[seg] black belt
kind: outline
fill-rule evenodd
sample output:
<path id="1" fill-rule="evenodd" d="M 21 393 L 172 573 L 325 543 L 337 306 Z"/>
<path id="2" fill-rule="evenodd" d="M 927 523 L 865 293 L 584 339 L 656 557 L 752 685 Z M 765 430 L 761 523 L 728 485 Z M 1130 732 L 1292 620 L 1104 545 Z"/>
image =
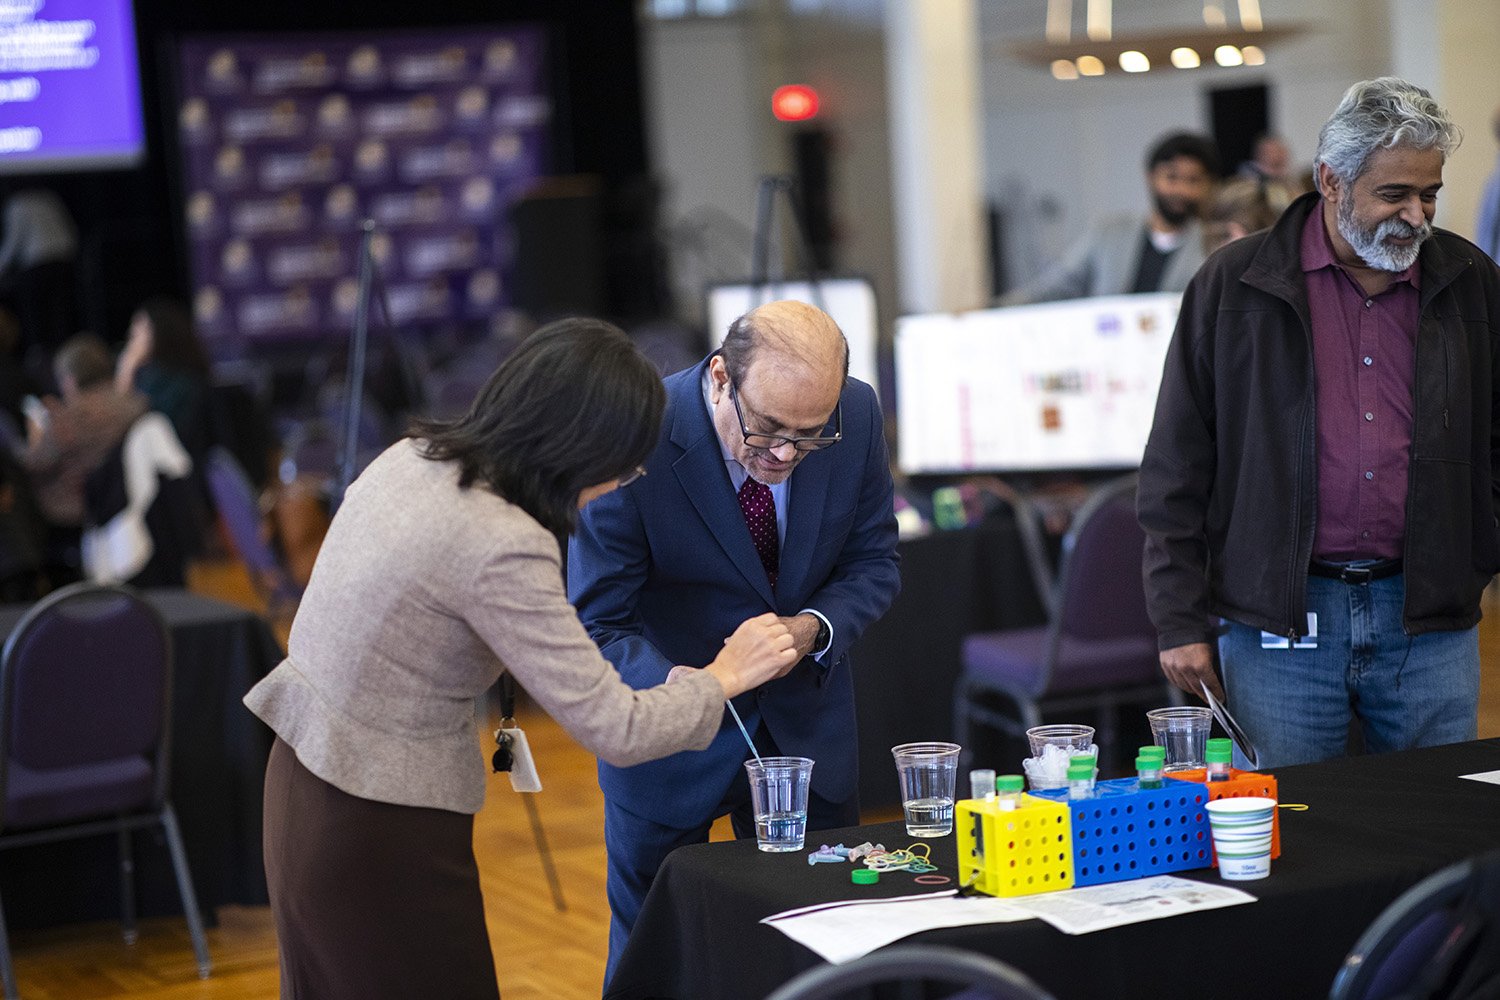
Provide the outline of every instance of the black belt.
<path id="1" fill-rule="evenodd" d="M 1358 567 L 1314 560 L 1309 564 L 1309 575 L 1339 580 L 1347 584 L 1364 584 L 1396 575 L 1402 572 L 1403 564 L 1401 559 L 1386 559 Z"/>

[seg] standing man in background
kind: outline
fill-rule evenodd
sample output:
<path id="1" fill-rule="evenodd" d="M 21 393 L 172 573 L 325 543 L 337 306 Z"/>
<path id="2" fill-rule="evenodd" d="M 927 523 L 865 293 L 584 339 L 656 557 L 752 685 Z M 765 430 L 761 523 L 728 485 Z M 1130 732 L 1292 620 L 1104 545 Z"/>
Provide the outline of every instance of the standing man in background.
<path id="1" fill-rule="evenodd" d="M 629 685 L 643 689 L 664 682 L 675 664 L 707 662 L 740 621 L 771 610 L 784 617 L 801 659 L 781 677 L 733 700 L 761 755 L 799 755 L 814 759 L 807 829 L 825 829 L 858 823 L 853 677 L 847 650 L 887 609 L 899 588 L 893 496 L 881 411 L 871 386 L 847 378 L 848 344 L 830 316 L 804 302 L 780 301 L 761 306 L 733 323 L 719 353 L 665 381 L 669 400 L 661 440 L 640 479 L 585 509 L 569 549 L 569 594 L 589 632 Z M 710 749 L 624 769 L 601 763 L 611 915 L 607 984 L 656 872 L 669 851 L 706 840 L 713 820 L 728 813 L 738 836 L 753 835 L 744 740 L 727 714 Z"/>
<path id="2" fill-rule="evenodd" d="M 1219 172 L 1219 159 L 1213 142 L 1204 136 L 1183 132 L 1167 135 L 1154 146 L 1147 159 L 1146 179 L 1152 205 L 1144 219 L 1133 215 L 1111 217 L 1088 233 L 1052 270 L 1001 298 L 1000 305 L 1013 305 L 1107 295 L 1183 290 L 1204 258 L 1199 219 Z"/>
<path id="3" fill-rule="evenodd" d="M 1499 386 L 1500 274 L 1470 242 L 1432 225 L 1445 162 L 1460 140 L 1458 128 L 1427 91 L 1394 77 L 1352 86 L 1321 131 L 1316 161 L 1318 191 L 1297 199 L 1271 229 L 1230 243 L 1211 257 L 1189 286 L 1168 356 L 1140 476 L 1139 515 L 1146 532 L 1145 585 L 1166 676 L 1184 691 L 1223 694 L 1269 768 L 1330 758 L 1345 752 L 1351 719 L 1359 720 L 1367 750 L 1378 752 L 1474 739 L 1477 729 L 1480 595 L 1500 565 Z M 1219 642 L 1224 688 L 1214 672 L 1214 615 L 1229 621 Z"/>

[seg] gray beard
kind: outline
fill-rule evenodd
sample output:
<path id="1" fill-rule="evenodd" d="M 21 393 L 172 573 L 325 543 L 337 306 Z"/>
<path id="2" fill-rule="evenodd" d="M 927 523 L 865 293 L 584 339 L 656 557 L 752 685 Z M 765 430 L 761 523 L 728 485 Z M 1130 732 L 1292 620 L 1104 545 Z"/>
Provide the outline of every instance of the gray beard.
<path id="1" fill-rule="evenodd" d="M 1345 199 L 1337 208 L 1337 223 L 1340 234 L 1367 266 L 1379 270 L 1395 273 L 1404 271 L 1416 262 L 1421 246 L 1432 233 L 1431 224 L 1424 222 L 1421 227 L 1413 227 L 1398 218 L 1387 219 L 1372 230 L 1361 230 L 1354 220 L 1352 199 Z M 1414 239 L 1411 244 L 1403 247 L 1387 245 L 1384 240 L 1391 236 Z"/>

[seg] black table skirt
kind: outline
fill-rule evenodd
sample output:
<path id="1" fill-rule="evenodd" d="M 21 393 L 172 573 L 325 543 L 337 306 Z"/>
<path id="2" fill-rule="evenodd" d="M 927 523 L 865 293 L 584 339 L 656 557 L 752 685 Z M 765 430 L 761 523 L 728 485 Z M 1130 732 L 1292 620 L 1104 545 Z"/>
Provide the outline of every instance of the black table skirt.
<path id="1" fill-rule="evenodd" d="M 866 631 L 852 651 L 859 733 L 860 803 L 864 809 L 898 808 L 901 803 L 890 747 L 902 742 L 952 739 L 952 702 L 963 638 L 972 632 L 1036 625 L 1046 620 L 1013 520 L 1001 513 L 974 528 L 936 533 L 900 542 L 902 589 L 889 612 Z"/>
<path id="2" fill-rule="evenodd" d="M 262 791 L 272 733 L 241 704 L 242 695 L 281 660 L 281 650 L 264 621 L 248 610 L 180 590 L 150 590 L 145 595 L 164 616 L 172 634 L 175 657 L 170 795 L 178 817 L 201 911 L 209 921 L 220 904 L 266 904 L 267 900 L 261 849 Z M 115 919 L 120 915 L 116 839 L 114 835 L 0 851 L 0 896 L 11 928 L 39 927 L 90 919 Z M 181 913 L 168 854 L 159 833 L 144 831 L 134 834 L 138 910 L 143 916 Z M 26 607 L 0 606 L 0 640 L 10 635 Z"/>
<path id="3" fill-rule="evenodd" d="M 995 956 L 1026 973 L 1059 998 L 1159 999 L 1181 997 L 1260 1000 L 1326 997 L 1340 962 L 1365 928 L 1400 893 L 1444 865 L 1500 845 L 1500 788 L 1456 776 L 1500 769 L 1500 739 L 1393 754 L 1350 758 L 1277 770 L 1281 802 L 1307 803 L 1308 812 L 1281 811 L 1283 852 L 1267 880 L 1234 884 L 1256 896 L 1259 902 L 1075 936 L 1067 935 L 1038 920 L 923 932 L 906 942 L 949 945 Z M 851 887 L 848 865 L 808 865 L 805 853 L 774 855 L 757 852 L 752 840 L 685 847 L 669 856 L 648 898 L 607 996 L 608 1000 L 730 1000 L 760 998 L 798 972 L 821 963 L 816 955 L 758 920 L 781 910 L 837 899 L 903 895 L 933 890 L 914 885 L 906 873 L 886 873 L 877 887 Z M 877 841 L 894 848 L 911 842 L 899 823 L 811 834 L 812 843 Z M 956 875 L 955 837 L 930 841 L 941 874 Z M 1180 874 L 1216 883 L 1212 869 Z"/>

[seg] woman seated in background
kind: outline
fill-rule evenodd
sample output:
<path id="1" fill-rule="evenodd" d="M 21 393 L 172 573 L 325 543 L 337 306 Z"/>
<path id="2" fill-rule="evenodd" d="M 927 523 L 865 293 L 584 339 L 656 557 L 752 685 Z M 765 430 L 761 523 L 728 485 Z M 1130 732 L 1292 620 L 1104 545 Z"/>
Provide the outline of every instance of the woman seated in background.
<path id="1" fill-rule="evenodd" d="M 151 409 L 162 413 L 169 419 L 181 442 L 195 461 L 200 461 L 210 445 L 208 399 L 211 382 L 210 367 L 204 350 L 198 338 L 188 309 L 178 301 L 165 297 L 152 297 L 139 306 L 132 319 L 126 343 L 117 362 L 115 381 L 119 392 L 139 391 L 147 398 Z"/>
<path id="2" fill-rule="evenodd" d="M 633 482 L 658 436 L 666 397 L 656 371 L 620 330 L 600 321 L 571 318 L 540 329 L 495 372 L 465 415 L 450 423 L 427 422 L 379 456 L 350 487 L 331 524 L 290 633 L 288 657 L 244 699 L 277 733 L 265 786 L 265 863 L 281 953 L 283 998 L 494 998 L 499 994 L 472 845 L 473 819 L 485 796 L 485 768 L 474 736 L 473 701 L 507 670 L 583 747 L 623 767 L 709 744 L 720 725 L 724 701 L 790 670 L 795 658 L 790 633 L 770 613 L 744 622 L 705 670 L 677 671 L 672 683 L 636 692 L 625 684 L 590 639 L 565 596 L 557 535 L 572 531 L 584 503 Z"/>

